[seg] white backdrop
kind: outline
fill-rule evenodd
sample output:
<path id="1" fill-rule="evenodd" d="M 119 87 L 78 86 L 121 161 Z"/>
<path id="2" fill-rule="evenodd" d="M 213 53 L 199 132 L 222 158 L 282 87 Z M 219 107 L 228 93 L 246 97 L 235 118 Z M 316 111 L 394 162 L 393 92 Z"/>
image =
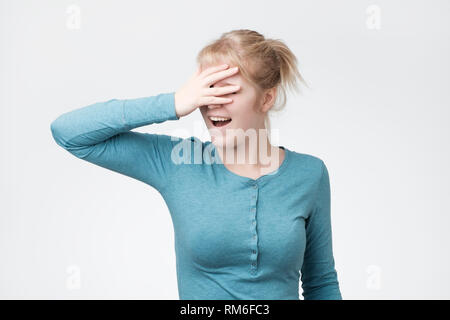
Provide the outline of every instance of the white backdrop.
<path id="1" fill-rule="evenodd" d="M 126 1 L 0 0 L 1 43 L 0 174 L 0 298 L 66 298 L 178 299 L 172 222 L 164 200 L 157 191 L 141 182 L 77 159 L 54 143 L 49 124 L 61 113 L 100 101 L 148 96 L 177 90 L 194 71 L 196 54 L 208 42 L 233 29 L 252 28 L 266 36 L 284 40 L 298 58 L 300 71 L 311 86 L 301 95 L 290 95 L 286 109 L 272 120 L 272 128 L 281 130 L 279 144 L 298 152 L 315 155 L 323 159 L 329 169 L 332 195 L 333 249 L 343 299 L 450 299 L 450 237 L 449 228 L 450 154 L 450 92 L 450 1 L 419 1 L 290 1 Z M 137 131 L 190 136 L 196 126 L 206 128 L 198 110 L 182 120 L 141 127 Z"/>

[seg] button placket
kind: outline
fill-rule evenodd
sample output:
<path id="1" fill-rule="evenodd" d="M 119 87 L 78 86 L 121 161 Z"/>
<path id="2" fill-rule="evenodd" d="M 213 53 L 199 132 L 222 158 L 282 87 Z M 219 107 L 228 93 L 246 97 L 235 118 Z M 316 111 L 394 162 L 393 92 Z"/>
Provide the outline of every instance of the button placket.
<path id="1" fill-rule="evenodd" d="M 251 273 L 255 274 L 256 272 L 258 254 L 257 245 L 257 240 L 256 217 L 257 200 L 258 194 L 258 187 L 257 183 L 255 183 L 251 186 L 252 190 L 252 193 L 250 210 L 251 218 L 252 242 L 252 246 L 250 258 L 251 262 Z"/>

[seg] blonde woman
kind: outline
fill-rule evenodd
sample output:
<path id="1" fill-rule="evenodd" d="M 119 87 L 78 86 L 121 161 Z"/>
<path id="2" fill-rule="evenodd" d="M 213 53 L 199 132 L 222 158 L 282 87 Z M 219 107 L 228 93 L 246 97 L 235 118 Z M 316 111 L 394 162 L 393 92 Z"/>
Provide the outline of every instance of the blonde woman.
<path id="1" fill-rule="evenodd" d="M 330 186 L 327 168 L 320 158 L 271 144 L 268 133 L 270 129 L 269 112 L 282 109 L 286 103 L 285 94 L 287 87 L 296 88 L 297 79 L 305 83 L 297 69 L 297 58 L 281 40 L 268 39 L 253 30 L 236 30 L 226 33 L 201 50 L 197 57 L 198 69 L 177 92 L 163 93 L 147 97 L 123 100 L 114 99 L 97 103 L 61 115 L 51 123 L 51 131 L 57 144 L 81 159 L 139 180 L 153 187 L 161 194 L 169 209 L 175 233 L 176 268 L 180 299 L 210 299 L 219 300 L 242 299 L 299 299 L 299 283 L 301 279 L 304 299 L 342 299 L 332 249 L 332 235 L 330 209 Z M 133 132 L 134 128 L 170 120 L 175 121 L 192 113 L 199 108 L 211 136 L 211 141 L 202 141 L 196 137 L 181 138 L 168 135 Z"/>

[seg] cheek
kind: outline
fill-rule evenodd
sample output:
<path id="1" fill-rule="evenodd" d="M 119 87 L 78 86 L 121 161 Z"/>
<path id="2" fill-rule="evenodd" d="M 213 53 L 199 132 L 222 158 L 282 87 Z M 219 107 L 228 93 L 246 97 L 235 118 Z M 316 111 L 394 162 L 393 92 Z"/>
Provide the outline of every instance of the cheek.
<path id="1" fill-rule="evenodd" d="M 239 124 L 239 127 L 243 128 L 246 127 L 252 127 L 257 121 L 258 116 L 254 109 L 253 105 L 251 105 L 252 101 L 238 101 L 232 105 L 229 110 L 232 111 L 233 121 L 236 120 L 235 125 Z"/>
<path id="2" fill-rule="evenodd" d="M 244 129 L 245 130 L 254 127 L 255 122 L 255 118 L 254 114 L 245 112 L 247 113 L 241 113 L 236 124 L 238 124 L 240 128 Z"/>

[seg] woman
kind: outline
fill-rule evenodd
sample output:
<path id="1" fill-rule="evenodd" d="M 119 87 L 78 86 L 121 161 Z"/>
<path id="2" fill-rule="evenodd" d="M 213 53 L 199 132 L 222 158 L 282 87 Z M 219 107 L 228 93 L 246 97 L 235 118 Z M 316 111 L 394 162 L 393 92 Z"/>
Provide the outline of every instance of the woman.
<path id="1" fill-rule="evenodd" d="M 233 30 L 204 48 L 197 57 L 198 69 L 179 91 L 141 98 L 100 102 L 61 115 L 50 125 L 56 143 L 77 157 L 144 182 L 160 192 L 169 209 L 174 227 L 178 287 L 180 299 L 299 299 L 300 272 L 304 299 L 342 299 L 333 257 L 330 209 L 330 189 L 328 171 L 323 161 L 314 156 L 271 145 L 268 134 L 269 126 L 268 112 L 275 110 L 276 101 L 288 85 L 295 87 L 296 79 L 303 80 L 296 68 L 296 58 L 282 41 L 269 39 L 252 30 Z M 138 127 L 170 120 L 177 120 L 196 110 L 200 110 L 213 140 L 204 142 L 193 136 L 185 139 L 168 135 L 135 132 L 130 130 Z M 285 95 L 278 106 L 284 107 Z"/>

